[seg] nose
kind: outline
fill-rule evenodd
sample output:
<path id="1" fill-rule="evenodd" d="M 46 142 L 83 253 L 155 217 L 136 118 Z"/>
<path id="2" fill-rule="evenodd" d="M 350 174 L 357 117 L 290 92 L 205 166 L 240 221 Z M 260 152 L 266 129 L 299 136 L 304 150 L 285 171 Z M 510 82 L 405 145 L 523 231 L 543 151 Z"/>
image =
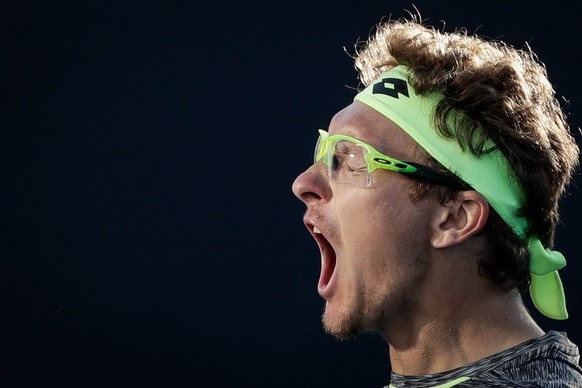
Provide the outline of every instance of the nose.
<path id="1" fill-rule="evenodd" d="M 312 165 L 295 179 L 292 186 L 292 190 L 296 197 L 302 201 L 307 205 L 323 200 L 326 201 L 331 197 L 331 189 L 329 185 L 329 181 L 322 162 L 319 162 Z"/>

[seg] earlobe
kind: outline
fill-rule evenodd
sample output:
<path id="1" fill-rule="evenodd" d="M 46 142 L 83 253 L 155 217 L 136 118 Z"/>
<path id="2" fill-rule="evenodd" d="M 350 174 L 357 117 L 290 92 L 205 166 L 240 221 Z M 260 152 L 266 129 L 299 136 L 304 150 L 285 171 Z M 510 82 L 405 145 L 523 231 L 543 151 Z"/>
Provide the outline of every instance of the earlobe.
<path id="1" fill-rule="evenodd" d="M 433 247 L 438 248 L 443 248 L 459 244 L 480 233 L 483 229 L 488 218 L 489 209 L 489 205 L 482 195 L 475 191 L 470 190 L 459 192 L 455 198 L 443 205 L 431 224 L 433 234 L 431 241 Z"/>

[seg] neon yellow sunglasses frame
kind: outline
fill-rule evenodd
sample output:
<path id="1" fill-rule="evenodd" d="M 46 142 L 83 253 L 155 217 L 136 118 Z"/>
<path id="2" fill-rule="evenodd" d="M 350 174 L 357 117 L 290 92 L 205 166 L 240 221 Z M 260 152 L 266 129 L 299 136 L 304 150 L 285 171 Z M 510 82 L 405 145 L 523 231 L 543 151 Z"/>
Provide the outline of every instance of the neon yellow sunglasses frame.
<path id="1" fill-rule="evenodd" d="M 444 185 L 452 188 L 456 190 L 468 190 L 472 188 L 469 185 L 458 178 L 454 176 L 450 176 L 436 171 L 426 166 L 412 162 L 406 162 L 389 156 L 378 151 L 372 146 L 358 139 L 344 135 L 331 135 L 323 129 L 319 129 L 319 138 L 316 145 L 314 155 L 314 164 L 320 160 L 329 168 L 332 163 L 333 154 L 332 150 L 337 142 L 343 140 L 351 142 L 360 146 L 367 151 L 364 156 L 367 166 L 368 173 L 371 173 L 377 169 L 383 169 L 401 173 L 413 179 Z"/>

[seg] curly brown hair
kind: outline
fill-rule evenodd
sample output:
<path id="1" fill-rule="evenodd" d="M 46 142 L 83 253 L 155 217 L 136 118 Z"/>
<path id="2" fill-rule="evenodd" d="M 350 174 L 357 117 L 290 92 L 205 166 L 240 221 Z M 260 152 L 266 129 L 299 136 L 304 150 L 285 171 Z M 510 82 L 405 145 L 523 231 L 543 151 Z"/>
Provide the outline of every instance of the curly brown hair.
<path id="1" fill-rule="evenodd" d="M 520 215 L 526 217 L 530 225 L 525 239 L 518 238 L 495 212 L 491 212 L 485 230 L 490 246 L 490 254 L 479 261 L 480 272 L 496 284 L 509 288 L 525 288 L 529 283 L 529 254 L 526 244 L 527 237 L 538 236 L 545 246 L 551 248 L 553 244 L 555 229 L 559 219 L 558 202 L 578 165 L 579 148 L 569 130 L 563 110 L 556 98 L 544 66 L 527 45 L 525 49 L 517 49 L 501 41 L 487 40 L 462 29 L 451 32 L 443 32 L 419 22 L 416 17 L 409 19 L 390 20 L 378 24 L 366 42 L 356 45 L 355 64 L 361 83 L 366 87 L 384 72 L 398 65 L 407 65 L 411 71 L 411 83 L 417 93 L 441 92 L 444 97 L 438 105 L 435 114 L 435 123 L 442 135 L 456 139 L 462 147 L 478 155 L 491 151 L 484 146 L 490 138 L 508 160 L 526 196 Z M 418 182 L 415 189 L 417 196 L 436 191 L 443 200 L 453 198 L 455 193 L 441 187 Z M 447 171 L 426 153 L 426 161 L 434 168 Z M 449 116 L 454 117 L 454 128 L 447 125 Z"/>

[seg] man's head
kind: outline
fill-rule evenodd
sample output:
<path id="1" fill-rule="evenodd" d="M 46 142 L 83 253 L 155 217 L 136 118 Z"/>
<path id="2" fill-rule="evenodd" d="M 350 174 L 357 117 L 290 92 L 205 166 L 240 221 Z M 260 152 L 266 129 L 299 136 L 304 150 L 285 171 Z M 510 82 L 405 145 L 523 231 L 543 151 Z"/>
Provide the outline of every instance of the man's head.
<path id="1" fill-rule="evenodd" d="M 340 137 L 342 141 L 336 145 L 332 161 L 319 160 L 297 178 L 293 186 L 294 192 L 307 206 L 304 222 L 320 246 L 322 262 L 318 291 L 326 301 L 324 323 L 328 332 L 342 338 L 364 331 L 375 331 L 389 324 L 386 320 L 396 316 L 403 318 L 410 314 L 416 314 L 426 294 L 426 284 L 431 264 L 428 258 L 434 239 L 440 237 L 432 230 L 436 227 L 429 220 L 446 219 L 447 208 L 441 205 L 436 197 L 416 201 L 411 198 L 412 182 L 405 174 L 379 169 L 369 173 L 365 162 L 360 159 L 362 143 L 393 159 L 420 162 L 415 156 L 419 153 L 419 147 L 413 139 L 392 122 L 373 109 L 357 101 L 335 115 L 329 126 L 329 138 Z M 349 143 L 348 138 L 357 139 L 357 143 Z"/>
<path id="2" fill-rule="evenodd" d="M 520 212 L 529 222 L 527 236 L 538 236 L 544 247 L 552 248 L 555 230 L 558 220 L 558 201 L 578 162 L 578 148 L 568 130 L 568 126 L 543 66 L 530 50 L 517 50 L 501 42 L 488 41 L 461 31 L 453 33 L 443 33 L 415 22 L 403 20 L 380 24 L 365 46 L 358 51 L 355 60 L 362 84 L 368 85 L 385 71 L 397 65 L 407 65 L 412 71 L 411 81 L 417 93 L 440 92 L 444 97 L 436 109 L 435 124 L 442 134 L 455 139 L 474 154 L 480 155 L 487 152 L 487 141 L 491 140 L 507 159 L 526 196 Z M 487 235 L 494 253 L 481 263 L 481 271 L 496 283 L 510 288 L 515 287 L 524 288 L 529 282 L 527 238 L 518 238 L 494 211 L 486 227 Z M 431 185 L 419 184 L 417 194 L 421 196 L 442 189 Z M 450 198 L 455 194 L 445 189 L 444 198 Z M 433 160 L 430 164 L 436 169 L 443 168 Z M 453 116 L 457 118 L 454 125 L 449 125 Z"/>
<path id="3" fill-rule="evenodd" d="M 318 243 L 322 253 L 322 270 L 319 282 L 319 292 L 326 301 L 324 323 L 330 332 L 340 337 L 367 330 L 382 331 L 397 317 L 401 319 L 424 310 L 439 284 L 457 280 L 450 274 L 482 273 L 502 290 L 526 286 L 529 280 L 529 254 L 526 239 L 513 231 L 478 192 L 382 169 L 370 170 L 370 163 L 351 163 L 362 151 L 337 141 L 338 146 L 326 162 L 323 155 L 316 155 L 316 163 L 298 177 L 294 184 L 294 193 L 308 205 L 304 221 Z M 356 64 L 365 87 L 386 71 L 398 65 L 405 65 L 410 72 L 409 81 L 418 94 L 439 93 L 443 96 L 436 106 L 433 127 L 444 136 L 458 141 L 461 147 L 479 156 L 488 154 L 490 141 L 495 143 L 512 168 L 525 196 L 520 213 L 527 221 L 526 237 L 538 235 L 545 247 L 551 247 L 557 219 L 557 202 L 577 162 L 577 150 L 543 69 L 531 53 L 518 51 L 499 43 L 490 43 L 462 33 L 444 34 L 416 23 L 391 21 L 378 27 L 376 33 L 356 55 Z M 394 159 L 427 166 L 439 172 L 453 176 L 409 135 L 385 115 L 358 100 L 334 116 L 328 134 L 352 137 L 371 146 L 377 151 Z M 454 269 L 448 260 L 440 260 L 447 255 L 470 256 Z M 351 179 L 353 174 L 361 174 L 363 179 Z M 341 174 L 352 174 L 347 179 Z"/>

